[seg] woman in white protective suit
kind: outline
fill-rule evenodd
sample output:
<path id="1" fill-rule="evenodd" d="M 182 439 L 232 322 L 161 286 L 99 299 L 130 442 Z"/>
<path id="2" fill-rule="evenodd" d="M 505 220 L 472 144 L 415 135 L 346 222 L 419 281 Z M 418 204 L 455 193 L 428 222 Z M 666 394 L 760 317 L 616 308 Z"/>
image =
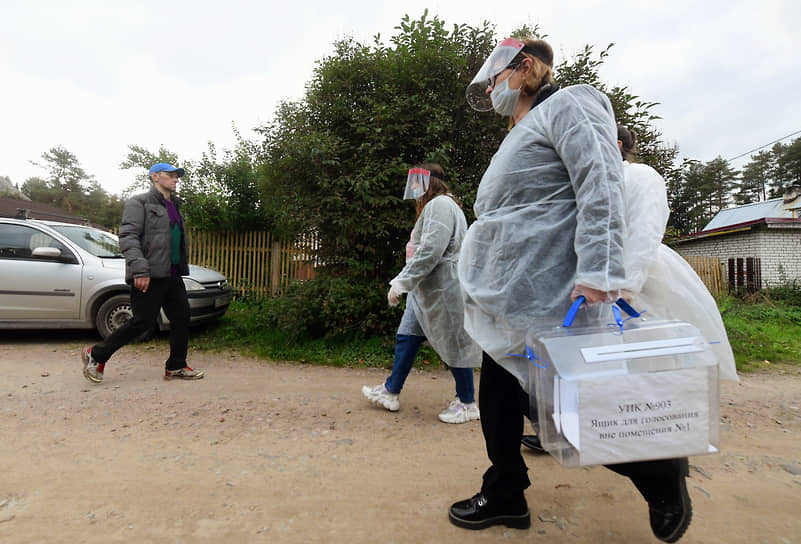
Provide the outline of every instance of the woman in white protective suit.
<path id="1" fill-rule="evenodd" d="M 484 350 L 479 391 L 482 429 L 491 466 L 484 474 L 480 493 L 450 506 L 449 520 L 463 528 L 480 529 L 498 524 L 519 528 L 530 527 L 530 515 L 524 492 L 530 483 L 520 447 L 525 417 L 529 415 L 527 359 L 506 355 L 524 353 L 526 330 L 562 320 L 573 299 L 583 296 L 591 304 L 614 301 L 629 286 L 624 269 L 623 244 L 626 234 L 622 197 L 623 167 L 616 141 L 616 125 L 609 98 L 588 84 L 559 89 L 552 79 L 553 51 L 544 40 L 519 41 L 511 38 L 499 43 L 467 88 L 467 100 L 473 108 L 510 117 L 512 127 L 492 159 L 479 185 L 474 209 L 477 216 L 462 245 L 458 271 L 465 295 L 465 328 Z M 686 458 L 608 465 L 609 469 L 629 477 L 648 502 L 651 530 L 662 541 L 675 542 L 686 531 L 692 514 L 685 481 L 689 469 Z"/>
<path id="2" fill-rule="evenodd" d="M 634 162 L 636 134 L 624 126 L 618 125 L 618 143 L 624 163 L 624 200 L 629 234 L 624 243 L 624 260 L 629 283 L 630 301 L 634 308 L 660 318 L 686 321 L 699 328 L 719 364 L 720 379 L 738 381 L 734 358 L 717 304 L 702 281 L 684 258 L 662 243 L 670 212 L 664 179 L 657 171 L 647 165 Z"/>
<path id="3" fill-rule="evenodd" d="M 362 392 L 367 399 L 391 411 L 399 410 L 399 394 L 411 369 L 420 345 L 427 339 L 450 369 L 455 381 L 456 397 L 438 417 L 444 423 L 463 423 L 479 419 L 480 415 L 475 399 L 473 368 L 480 365 L 482 351 L 463 328 L 464 306 L 456 269 L 459 250 L 467 229 L 466 220 L 459 203 L 449 192 L 442 168 L 435 164 L 425 164 L 409 170 L 404 199 L 416 199 L 417 218 L 407 249 L 407 261 L 405 267 L 390 283 L 388 298 L 390 305 L 398 305 L 400 294 L 408 293 L 406 307 L 397 333 L 393 369 L 385 383 L 374 387 L 364 386 Z"/>
<path id="4" fill-rule="evenodd" d="M 664 180 L 658 172 L 647 165 L 635 162 L 636 134 L 622 125 L 617 125 L 618 143 L 624 163 L 624 184 L 623 193 L 628 235 L 624 242 L 624 258 L 626 273 L 630 286 L 626 297 L 634 308 L 656 318 L 685 321 L 699 328 L 719 364 L 719 377 L 724 380 L 738 381 L 734 357 L 716 301 L 687 261 L 662 242 L 670 213 Z M 522 444 L 539 453 L 546 453 L 536 435 L 523 435 Z"/>

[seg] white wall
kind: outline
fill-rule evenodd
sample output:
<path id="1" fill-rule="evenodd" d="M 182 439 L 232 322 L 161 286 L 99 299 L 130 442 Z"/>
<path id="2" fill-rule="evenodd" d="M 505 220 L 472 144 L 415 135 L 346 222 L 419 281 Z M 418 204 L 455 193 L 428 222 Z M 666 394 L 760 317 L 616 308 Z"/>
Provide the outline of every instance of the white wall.
<path id="1" fill-rule="evenodd" d="M 675 247 L 676 251 L 683 256 L 709 256 L 719 258 L 724 265 L 724 274 L 728 274 L 727 262 L 729 258 L 739 258 L 756 257 L 761 260 L 763 286 L 775 286 L 786 281 L 796 280 L 801 284 L 801 225 L 770 224 L 768 225 L 758 225 L 748 230 L 706 237 L 701 239 L 685 241 Z"/>

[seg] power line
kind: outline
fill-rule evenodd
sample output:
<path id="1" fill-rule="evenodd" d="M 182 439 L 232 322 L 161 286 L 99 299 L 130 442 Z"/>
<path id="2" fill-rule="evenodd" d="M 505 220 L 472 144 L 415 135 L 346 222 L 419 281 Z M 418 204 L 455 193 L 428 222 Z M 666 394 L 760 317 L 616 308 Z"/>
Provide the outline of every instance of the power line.
<path id="1" fill-rule="evenodd" d="M 799 130 L 794 132 L 783 137 L 768 143 L 746 152 L 731 158 L 726 161 L 729 162 L 750 154 L 761 149 L 779 142 L 797 134 L 801 133 L 801 130 Z"/>

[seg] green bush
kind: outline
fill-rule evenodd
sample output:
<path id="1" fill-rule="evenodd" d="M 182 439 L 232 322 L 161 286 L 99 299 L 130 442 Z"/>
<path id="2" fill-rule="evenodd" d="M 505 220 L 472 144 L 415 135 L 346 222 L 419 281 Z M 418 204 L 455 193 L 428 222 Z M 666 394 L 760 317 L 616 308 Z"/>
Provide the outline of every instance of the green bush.
<path id="1" fill-rule="evenodd" d="M 209 350 L 231 349 L 246 354 L 278 361 L 295 361 L 340 366 L 360 365 L 387 368 L 392 366 L 395 331 L 401 315 L 400 308 L 387 308 L 385 296 L 386 286 L 383 282 L 357 284 L 339 279 L 321 279 L 293 285 L 286 296 L 268 301 L 243 303 L 237 300 L 218 323 L 193 331 L 191 341 L 194 349 Z M 763 367 L 770 363 L 801 364 L 801 306 L 766 299 L 763 293 L 760 300 L 754 296 L 744 299 L 732 296 L 721 297 L 718 302 L 739 371 L 748 371 Z M 432 348 L 424 344 L 416 363 L 423 366 L 440 364 L 440 360 Z M 351 311 L 362 311 L 361 318 L 347 314 Z"/>
<path id="2" fill-rule="evenodd" d="M 388 286 L 385 281 L 366 279 L 360 281 L 349 278 L 320 277 L 316 279 L 292 283 L 282 297 L 262 302 L 261 307 L 265 326 L 281 330 L 294 339 L 305 337 L 313 338 L 346 336 L 355 334 L 367 336 L 385 336 L 392 333 L 397 326 L 401 313 L 399 309 L 388 307 L 386 297 Z"/>
<path id="3" fill-rule="evenodd" d="M 786 282 L 780 285 L 773 287 L 768 287 L 765 292 L 767 298 L 774 301 L 779 301 L 793 305 L 801 306 L 801 287 L 795 279 L 791 282 Z"/>
<path id="4" fill-rule="evenodd" d="M 245 355 L 254 356 L 275 361 L 295 361 L 303 363 L 343 366 L 358 366 L 391 368 L 393 363 L 395 333 L 400 310 L 392 309 L 397 314 L 391 326 L 391 334 L 369 336 L 360 333 L 314 338 L 310 335 L 276 328 L 275 324 L 280 298 L 264 303 L 234 301 L 226 314 L 215 324 L 193 330 L 191 340 L 193 349 L 217 351 L 234 350 Z M 436 367 L 443 364 L 433 348 L 424 343 L 415 362 L 420 367 Z"/>

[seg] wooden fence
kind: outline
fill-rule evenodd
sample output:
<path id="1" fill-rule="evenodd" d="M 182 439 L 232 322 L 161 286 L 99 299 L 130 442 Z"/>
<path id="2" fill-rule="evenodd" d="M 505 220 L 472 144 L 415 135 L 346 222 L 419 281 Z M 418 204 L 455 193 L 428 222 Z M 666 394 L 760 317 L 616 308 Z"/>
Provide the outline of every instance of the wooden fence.
<path id="1" fill-rule="evenodd" d="M 250 232 L 214 232 L 191 228 L 187 232 L 189 258 L 190 263 L 214 269 L 225 275 L 231 285 L 249 296 L 261 298 L 281 295 L 291 280 L 311 279 L 315 277 L 315 266 L 317 262 L 317 239 L 313 236 L 304 236 L 292 243 L 282 242 L 274 239 L 270 233 L 254 231 Z"/>
<path id="2" fill-rule="evenodd" d="M 301 236 L 293 243 L 276 241 L 270 233 L 257 231 L 245 232 L 214 232 L 191 228 L 187 232 L 190 263 L 214 269 L 225 275 L 231 285 L 249 296 L 262 298 L 281 295 L 290 281 L 311 279 L 315 277 L 315 268 L 319 261 L 317 253 L 318 241 L 314 235 Z M 724 264 L 716 257 L 686 256 L 685 258 L 713 295 L 725 292 L 729 286 L 725 283 Z"/>
<path id="3" fill-rule="evenodd" d="M 723 265 L 719 259 L 714 257 L 686 256 L 685 259 L 695 271 L 712 294 L 716 295 L 726 291 L 727 287 L 724 282 Z"/>

